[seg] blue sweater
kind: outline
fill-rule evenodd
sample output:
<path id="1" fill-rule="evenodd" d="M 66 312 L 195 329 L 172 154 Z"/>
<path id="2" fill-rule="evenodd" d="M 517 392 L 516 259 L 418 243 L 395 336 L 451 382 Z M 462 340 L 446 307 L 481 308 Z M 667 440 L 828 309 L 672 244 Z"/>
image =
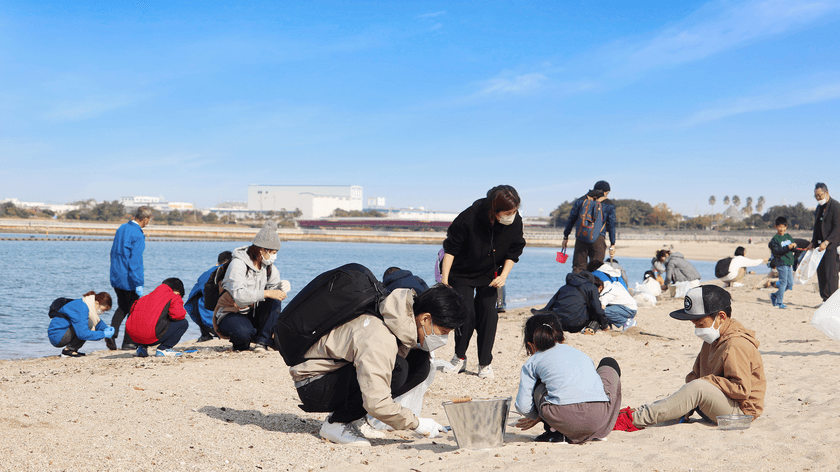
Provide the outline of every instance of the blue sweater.
<path id="1" fill-rule="evenodd" d="M 143 252 L 145 248 L 145 236 L 140 226 L 132 220 L 120 226 L 115 235 L 110 254 L 110 280 L 113 287 L 128 291 L 132 291 L 144 285 Z"/>
<path id="2" fill-rule="evenodd" d="M 60 317 L 52 318 L 48 327 L 48 336 L 51 343 L 55 346 L 60 343 L 67 329 L 72 325 L 77 337 L 85 341 L 89 341 L 100 340 L 104 338 L 104 331 L 107 326 L 104 322 L 100 320 L 96 327 L 96 331 L 91 331 L 88 326 L 89 314 L 89 309 L 82 299 L 77 299 L 67 303 L 58 311 L 68 318 Z"/>
<path id="3" fill-rule="evenodd" d="M 515 405 L 517 411 L 528 418 L 539 419 L 538 412 L 534 403 L 533 393 L 537 383 L 544 383 L 547 388 L 546 400 L 553 405 L 564 405 L 588 402 L 604 402 L 609 401 L 601 378 L 596 371 L 593 361 L 584 353 L 570 346 L 563 344 L 556 344 L 553 348 L 533 354 L 521 368 L 520 383 Z"/>
<path id="4" fill-rule="evenodd" d="M 214 271 L 219 267 L 215 266 L 206 271 L 199 277 L 197 282 L 191 291 L 184 306 L 190 317 L 196 324 L 200 324 L 209 328 L 213 328 L 213 311 L 205 308 L 203 292 L 205 285 Z"/>

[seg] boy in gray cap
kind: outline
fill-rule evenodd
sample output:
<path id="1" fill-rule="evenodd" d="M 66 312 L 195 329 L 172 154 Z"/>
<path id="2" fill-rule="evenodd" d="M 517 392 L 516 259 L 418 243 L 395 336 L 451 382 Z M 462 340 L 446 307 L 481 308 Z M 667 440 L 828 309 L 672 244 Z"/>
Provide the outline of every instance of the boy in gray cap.
<path id="1" fill-rule="evenodd" d="M 752 415 L 754 420 L 762 413 L 766 388 L 766 379 L 755 333 L 731 318 L 731 297 L 727 291 L 715 285 L 703 285 L 689 290 L 684 299 L 684 309 L 670 313 L 671 318 L 690 321 L 695 325 L 695 334 L 704 341 L 691 371 L 686 377 L 686 383 L 679 391 L 664 399 L 641 406 L 635 410 L 627 408 L 620 413 L 615 429 L 633 431 L 661 422 L 677 419 L 684 423 L 696 411 L 706 420 L 717 423 L 717 416 L 735 414 Z"/>

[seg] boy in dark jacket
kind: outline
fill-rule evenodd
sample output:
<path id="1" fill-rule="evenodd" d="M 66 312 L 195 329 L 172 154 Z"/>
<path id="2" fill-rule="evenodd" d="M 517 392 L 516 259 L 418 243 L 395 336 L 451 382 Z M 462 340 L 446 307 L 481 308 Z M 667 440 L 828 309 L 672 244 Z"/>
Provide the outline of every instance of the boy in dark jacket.
<path id="1" fill-rule="evenodd" d="M 770 295 L 772 305 L 777 308 L 786 308 L 784 301 L 784 291 L 793 289 L 793 267 L 795 259 L 795 250 L 797 245 L 791 236 L 786 233 L 788 225 L 788 221 L 785 217 L 781 216 L 775 219 L 775 225 L 777 232 L 770 241 L 768 245 L 774 257 L 775 265 L 779 275 L 778 285 L 779 291 Z"/>
<path id="2" fill-rule="evenodd" d="M 182 352 L 177 352 L 171 349 L 179 342 L 188 327 L 188 323 L 185 318 L 187 313 L 183 305 L 184 286 L 181 280 L 176 278 L 169 278 L 149 294 L 141 298 L 132 306 L 130 315 L 126 323 L 126 331 L 138 345 L 136 357 L 148 357 L 147 346 L 158 344 L 156 357 L 171 356 L 181 356 Z"/>
<path id="3" fill-rule="evenodd" d="M 429 288 L 425 281 L 421 278 L 412 274 L 412 272 L 408 270 L 404 270 L 397 267 L 390 267 L 385 272 L 383 278 L 383 283 L 390 292 L 398 288 L 407 288 L 414 289 L 417 295 L 421 294 Z"/>
<path id="4" fill-rule="evenodd" d="M 553 314 L 558 317 L 564 330 L 573 333 L 582 331 L 586 334 L 593 334 L 598 329 L 605 330 L 609 328 L 609 324 L 599 298 L 600 292 L 603 288 L 603 281 L 586 271 L 578 273 L 569 273 L 566 277 L 566 284 L 559 289 L 544 308 L 539 310 L 531 309 L 532 314 Z"/>

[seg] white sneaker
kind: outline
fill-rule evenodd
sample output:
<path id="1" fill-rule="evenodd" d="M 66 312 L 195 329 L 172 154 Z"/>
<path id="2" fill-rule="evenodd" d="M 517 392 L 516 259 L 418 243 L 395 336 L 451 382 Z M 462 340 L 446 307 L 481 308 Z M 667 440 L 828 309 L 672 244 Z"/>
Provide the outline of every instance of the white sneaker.
<path id="1" fill-rule="evenodd" d="M 352 423 L 347 424 L 341 423 L 330 423 L 326 419 L 322 425 L 319 434 L 322 438 L 337 444 L 352 446 L 363 446 L 361 447 L 371 446 L 371 443 L 358 432 Z"/>
<path id="2" fill-rule="evenodd" d="M 451 361 L 449 365 L 443 367 L 443 372 L 448 373 L 461 373 L 465 371 L 466 367 L 466 359 L 461 359 L 456 356 L 454 356 Z"/>
<path id="3" fill-rule="evenodd" d="M 379 430 L 370 425 L 366 416 L 360 419 L 353 422 L 354 427 L 358 430 L 361 435 L 368 439 L 383 439 L 387 437 L 384 431 Z"/>
<path id="4" fill-rule="evenodd" d="M 744 287 L 744 284 L 739 282 L 733 282 L 731 285 L 731 287 L 735 287 L 736 288 L 740 287 Z"/>
<path id="5" fill-rule="evenodd" d="M 494 378 L 494 374 L 490 365 L 486 365 L 488 366 L 479 366 L 478 374 L 477 374 L 479 378 L 486 379 L 492 379 Z"/>
<path id="6" fill-rule="evenodd" d="M 633 318 L 631 318 L 623 325 L 622 330 L 623 331 L 624 331 L 637 325 L 637 321 Z"/>

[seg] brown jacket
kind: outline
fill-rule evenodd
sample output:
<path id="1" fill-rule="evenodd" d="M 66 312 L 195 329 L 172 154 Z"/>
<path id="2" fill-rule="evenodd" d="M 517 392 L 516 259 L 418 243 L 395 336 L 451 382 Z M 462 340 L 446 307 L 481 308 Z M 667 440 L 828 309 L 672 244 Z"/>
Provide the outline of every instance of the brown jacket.
<path id="1" fill-rule="evenodd" d="M 381 319 L 373 315 L 363 315 L 339 326 L 320 338 L 305 354 L 306 361 L 290 368 L 291 375 L 296 382 L 330 373 L 350 363 L 355 366 L 365 409 L 370 415 L 396 429 L 415 429 L 419 424 L 417 417 L 407 408 L 394 401 L 391 395 L 391 379 L 397 355 L 405 356 L 409 350 L 417 346 L 418 330 L 414 318 L 413 307 L 415 291 L 411 289 L 396 289 L 380 304 Z"/>
<path id="2" fill-rule="evenodd" d="M 710 345 L 704 341 L 700 352 L 697 357 L 692 370 L 686 377 L 686 383 L 701 378 L 713 383 L 728 397 L 738 402 L 744 413 L 758 418 L 763 411 L 766 382 L 762 358 L 758 350 L 759 342 L 755 337 L 755 332 L 746 328 L 738 321 L 730 319 L 720 327 L 720 338 Z"/>

